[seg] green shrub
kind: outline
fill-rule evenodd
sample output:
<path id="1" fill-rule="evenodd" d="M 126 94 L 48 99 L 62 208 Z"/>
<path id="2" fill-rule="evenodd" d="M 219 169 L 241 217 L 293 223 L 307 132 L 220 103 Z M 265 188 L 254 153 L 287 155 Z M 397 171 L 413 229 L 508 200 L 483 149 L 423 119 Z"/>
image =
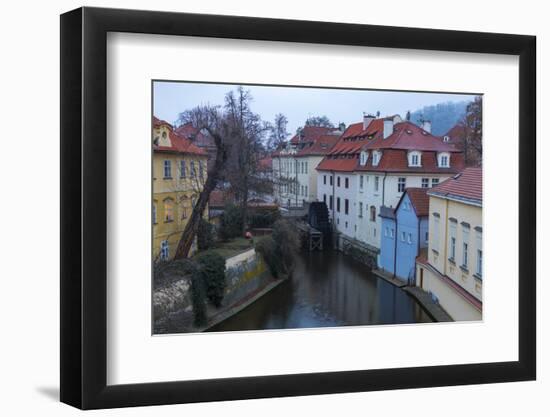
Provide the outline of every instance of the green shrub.
<path id="1" fill-rule="evenodd" d="M 220 307 L 224 296 L 226 284 L 225 273 L 225 259 L 220 255 L 214 252 L 205 252 L 197 258 L 201 277 L 203 282 L 208 300 L 216 307 Z"/>
<path id="2" fill-rule="evenodd" d="M 270 271 L 271 275 L 276 279 L 279 275 L 279 271 L 280 267 L 276 256 L 276 249 L 275 242 L 271 236 L 267 236 L 257 242 L 255 246 L 255 250 L 261 255 L 263 259 Z"/>
<path id="3" fill-rule="evenodd" d="M 215 238 L 214 233 L 214 226 L 203 218 L 201 218 L 198 228 L 197 235 L 197 246 L 200 251 L 206 250 L 212 247 L 214 243 Z"/>
<path id="4" fill-rule="evenodd" d="M 256 245 L 256 249 L 262 256 L 273 276 L 277 278 L 281 275 L 290 275 L 293 271 L 296 253 L 299 249 L 299 237 L 295 228 L 287 220 L 279 220 L 274 223 L 272 235 L 261 240 Z"/>
<path id="5" fill-rule="evenodd" d="M 225 206 L 223 215 L 221 216 L 220 233 L 220 238 L 225 241 L 242 235 L 243 231 L 243 216 L 241 208 L 233 204 L 229 204 Z"/>
<path id="6" fill-rule="evenodd" d="M 279 210 L 267 210 L 269 211 L 263 210 L 261 211 L 257 210 L 250 215 L 248 221 L 249 227 L 254 228 L 268 228 L 272 227 L 275 222 L 281 218 Z"/>

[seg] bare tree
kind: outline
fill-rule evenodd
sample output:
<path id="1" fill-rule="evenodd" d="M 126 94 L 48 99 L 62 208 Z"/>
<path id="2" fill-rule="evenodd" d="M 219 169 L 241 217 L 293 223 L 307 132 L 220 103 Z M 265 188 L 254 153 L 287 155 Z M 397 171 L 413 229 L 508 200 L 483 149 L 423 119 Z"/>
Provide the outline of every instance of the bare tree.
<path id="1" fill-rule="evenodd" d="M 470 166 L 481 165 L 482 161 L 483 148 L 482 133 L 482 96 L 477 96 L 474 100 L 467 105 L 466 111 L 465 115 L 459 124 L 462 129 L 460 136 L 461 146 L 464 153 L 466 164 Z"/>
<path id="2" fill-rule="evenodd" d="M 252 97 L 250 91 L 240 86 L 234 91 L 230 91 L 225 98 L 225 110 L 227 119 L 233 133 L 231 137 L 231 150 L 228 156 L 228 162 L 226 171 L 228 180 L 236 198 L 240 204 L 243 221 L 243 228 L 246 227 L 248 216 L 248 202 L 251 191 L 260 192 L 265 191 L 266 178 L 260 175 L 259 160 L 264 151 L 263 140 L 269 129 L 268 125 L 261 120 L 260 116 L 251 110 Z"/>
<path id="3" fill-rule="evenodd" d="M 269 128 L 269 135 L 267 143 L 267 147 L 269 150 L 280 149 L 284 144 L 289 134 L 287 130 L 288 120 L 282 113 L 278 113 L 275 117 L 273 124 L 268 126 Z"/>
<path id="4" fill-rule="evenodd" d="M 198 106 L 193 109 L 184 112 L 179 115 L 180 122 L 185 123 L 190 122 L 197 128 L 206 130 L 214 140 L 216 147 L 216 157 L 208 173 L 206 180 L 201 184 L 197 183 L 197 187 L 200 188 L 200 192 L 194 205 L 189 219 L 179 241 L 174 257 L 176 259 L 187 258 L 197 232 L 200 222 L 209 200 L 210 194 L 216 187 L 218 183 L 223 177 L 224 169 L 227 158 L 228 145 L 227 137 L 231 136 L 231 131 L 223 114 L 218 106 Z"/>

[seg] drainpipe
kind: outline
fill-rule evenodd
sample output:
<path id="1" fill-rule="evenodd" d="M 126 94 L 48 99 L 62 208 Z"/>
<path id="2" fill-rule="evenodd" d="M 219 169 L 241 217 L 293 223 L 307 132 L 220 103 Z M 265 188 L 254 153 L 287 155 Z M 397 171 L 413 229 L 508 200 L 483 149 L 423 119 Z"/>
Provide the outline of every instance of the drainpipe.
<path id="1" fill-rule="evenodd" d="M 382 200 L 382 205 L 385 205 L 385 182 L 387 174 L 387 172 L 385 172 L 384 175 L 383 179 L 383 183 Z"/>

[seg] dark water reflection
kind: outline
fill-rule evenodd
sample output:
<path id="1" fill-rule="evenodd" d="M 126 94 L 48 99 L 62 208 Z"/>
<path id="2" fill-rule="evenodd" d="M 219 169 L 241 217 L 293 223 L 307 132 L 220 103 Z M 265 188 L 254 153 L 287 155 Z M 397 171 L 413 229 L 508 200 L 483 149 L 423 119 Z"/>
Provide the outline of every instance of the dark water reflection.
<path id="1" fill-rule="evenodd" d="M 405 292 L 370 273 L 365 266 L 338 252 L 326 251 L 324 252 L 300 253 L 293 278 L 285 282 L 236 315 L 214 327 L 209 331 L 224 331 L 323 327 L 349 325 L 392 324 L 428 322 L 432 321 L 412 297 Z"/>

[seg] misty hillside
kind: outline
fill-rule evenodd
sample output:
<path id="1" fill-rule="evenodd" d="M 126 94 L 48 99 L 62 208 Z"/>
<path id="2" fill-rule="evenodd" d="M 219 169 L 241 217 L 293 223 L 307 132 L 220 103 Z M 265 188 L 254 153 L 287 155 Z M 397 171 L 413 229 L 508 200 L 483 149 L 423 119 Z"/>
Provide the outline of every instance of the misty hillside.
<path id="1" fill-rule="evenodd" d="M 421 126 L 420 119 L 426 119 L 432 121 L 432 134 L 440 136 L 443 135 L 459 121 L 464 116 L 468 102 L 469 101 L 463 101 L 459 102 L 448 102 L 424 107 L 411 113 L 411 121 Z"/>

